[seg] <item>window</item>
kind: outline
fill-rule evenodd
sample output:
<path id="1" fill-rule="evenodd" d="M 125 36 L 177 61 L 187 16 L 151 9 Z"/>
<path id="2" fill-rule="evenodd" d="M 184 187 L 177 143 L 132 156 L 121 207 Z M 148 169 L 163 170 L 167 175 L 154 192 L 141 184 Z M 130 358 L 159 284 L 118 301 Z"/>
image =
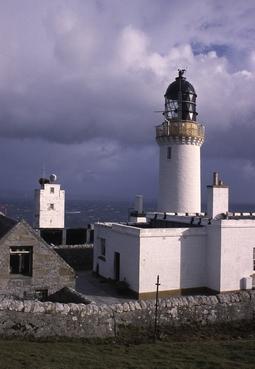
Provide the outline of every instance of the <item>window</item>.
<path id="1" fill-rule="evenodd" d="M 101 255 L 105 257 L 106 251 L 106 240 L 104 238 L 100 238 L 100 251 Z"/>
<path id="2" fill-rule="evenodd" d="M 169 147 L 167 149 L 167 159 L 171 159 L 172 153 L 172 149 L 173 148 Z"/>
<path id="3" fill-rule="evenodd" d="M 54 210 L 54 204 L 51 203 L 49 207 L 50 210 Z"/>
<path id="4" fill-rule="evenodd" d="M 41 301 L 46 301 L 48 297 L 48 291 L 49 290 L 45 289 L 38 290 L 40 289 L 36 290 L 35 291 L 35 298 Z"/>
<path id="5" fill-rule="evenodd" d="M 50 187 L 50 193 L 54 193 L 54 187 Z"/>
<path id="6" fill-rule="evenodd" d="M 32 276 L 32 264 L 33 248 L 31 247 L 11 247 L 10 250 L 10 273 L 13 274 L 18 274 L 28 276 Z"/>
<path id="7" fill-rule="evenodd" d="M 253 248 L 253 269 L 255 272 L 255 248 Z"/>

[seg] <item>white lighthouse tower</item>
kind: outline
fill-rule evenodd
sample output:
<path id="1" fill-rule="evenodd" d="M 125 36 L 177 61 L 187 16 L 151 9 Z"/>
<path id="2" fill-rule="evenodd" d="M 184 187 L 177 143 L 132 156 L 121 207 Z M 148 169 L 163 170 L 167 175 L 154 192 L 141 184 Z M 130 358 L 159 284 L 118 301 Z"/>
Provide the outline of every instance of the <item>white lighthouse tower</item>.
<path id="1" fill-rule="evenodd" d="M 160 149 L 159 182 L 158 211 L 164 212 L 185 213 L 201 213 L 201 186 L 200 163 L 200 148 L 204 141 L 204 126 L 196 121 L 196 98 L 197 96 L 193 87 L 183 76 L 185 70 L 179 70 L 179 75 L 174 82 L 169 85 L 165 94 L 165 109 L 163 113 L 165 120 L 162 124 L 156 127 L 156 139 Z"/>
<path id="2" fill-rule="evenodd" d="M 61 189 L 60 184 L 56 183 L 57 177 L 55 174 L 51 174 L 49 179 L 44 178 L 40 178 L 39 181 L 41 188 L 35 190 L 35 219 L 34 224 L 35 228 L 43 229 L 46 228 L 64 229 L 65 205 L 65 191 Z"/>

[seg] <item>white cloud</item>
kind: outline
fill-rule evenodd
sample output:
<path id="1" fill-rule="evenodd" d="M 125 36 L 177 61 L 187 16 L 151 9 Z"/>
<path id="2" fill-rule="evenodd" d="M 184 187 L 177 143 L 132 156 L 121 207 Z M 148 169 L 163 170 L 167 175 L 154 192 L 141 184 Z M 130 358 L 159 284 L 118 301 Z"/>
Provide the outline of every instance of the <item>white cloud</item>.
<path id="1" fill-rule="evenodd" d="M 143 69 L 145 66 L 147 54 L 147 50 L 149 43 L 147 36 L 141 31 L 129 25 L 130 26 L 125 27 L 121 33 L 120 38 L 118 42 L 118 48 L 117 52 L 119 53 L 120 61 L 123 63 L 124 67 L 131 68 L 139 69 Z"/>

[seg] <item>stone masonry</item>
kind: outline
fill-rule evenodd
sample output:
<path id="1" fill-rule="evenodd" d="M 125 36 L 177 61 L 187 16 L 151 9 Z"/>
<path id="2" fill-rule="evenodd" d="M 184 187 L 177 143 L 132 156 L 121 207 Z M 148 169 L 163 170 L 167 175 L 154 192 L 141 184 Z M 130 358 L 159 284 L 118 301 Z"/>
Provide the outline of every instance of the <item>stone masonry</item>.
<path id="1" fill-rule="evenodd" d="M 141 327 L 150 329 L 154 322 L 155 300 L 130 302 L 115 305 L 75 304 L 71 303 L 67 304 L 47 302 L 29 301 L 20 301 L 1 297 L 0 302 L 0 336 L 18 336 L 23 337 L 27 336 L 36 338 L 45 337 L 110 337 L 118 334 L 119 328 L 125 326 Z M 241 321 L 250 321 L 254 319 L 255 307 L 255 290 L 206 296 L 173 297 L 159 300 L 159 325 L 172 327 L 191 326 L 197 325 L 202 326 L 218 323 Z"/>
<path id="2" fill-rule="evenodd" d="M 75 272 L 54 250 L 50 248 L 42 238 L 24 221 L 20 221 L 9 230 L 0 240 L 0 290 L 3 295 L 11 294 L 21 298 L 25 296 L 33 295 L 37 291 L 46 291 L 49 295 L 65 287 L 69 287 L 73 288 L 75 285 Z M 32 249 L 31 264 L 31 271 L 28 276 L 19 272 L 13 273 L 11 270 L 12 266 L 10 262 L 11 250 L 16 250 L 25 248 Z"/>

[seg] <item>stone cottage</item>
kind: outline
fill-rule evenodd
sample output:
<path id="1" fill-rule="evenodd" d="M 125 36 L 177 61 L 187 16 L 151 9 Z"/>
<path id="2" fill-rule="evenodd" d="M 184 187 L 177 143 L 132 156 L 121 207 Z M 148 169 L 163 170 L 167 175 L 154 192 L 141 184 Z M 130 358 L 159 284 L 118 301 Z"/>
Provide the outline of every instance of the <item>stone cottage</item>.
<path id="1" fill-rule="evenodd" d="M 17 296 L 21 298 L 32 297 L 42 299 L 64 287 L 69 287 L 74 288 L 75 284 L 75 271 L 40 237 L 38 233 L 31 228 L 27 222 L 23 220 L 19 221 L 9 218 L 1 214 L 0 217 L 0 293 Z"/>

